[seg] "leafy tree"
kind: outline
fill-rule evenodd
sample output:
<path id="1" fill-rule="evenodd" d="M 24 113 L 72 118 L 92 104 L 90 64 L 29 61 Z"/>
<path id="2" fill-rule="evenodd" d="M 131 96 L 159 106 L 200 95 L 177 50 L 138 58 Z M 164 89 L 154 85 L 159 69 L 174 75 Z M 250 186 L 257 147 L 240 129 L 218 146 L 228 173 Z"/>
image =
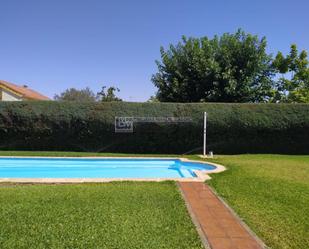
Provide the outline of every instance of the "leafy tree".
<path id="1" fill-rule="evenodd" d="M 105 92 L 106 86 L 103 86 L 101 91 L 97 93 L 98 99 L 103 102 L 121 101 L 123 100 L 119 98 L 118 98 L 115 93 L 115 92 L 119 92 L 121 91 L 117 88 L 112 86 L 112 87 L 107 88 L 107 89 Z"/>
<path id="2" fill-rule="evenodd" d="M 152 76 L 152 80 L 158 91 L 156 96 L 159 101 L 170 102 L 250 102 L 268 101 L 274 95 L 272 78 L 273 72 L 271 65 L 271 57 L 266 52 L 266 38 L 260 39 L 256 36 L 248 34 L 239 29 L 235 34 L 224 33 L 221 37 L 215 36 L 212 40 L 206 37 L 198 38 L 189 38 L 183 37 L 183 40 L 176 45 L 170 45 L 168 51 L 161 47 L 161 61 L 156 61 L 158 68 L 158 72 Z"/>
<path id="3" fill-rule="evenodd" d="M 290 48 L 290 52 L 285 58 L 281 52 L 278 52 L 273 62 L 273 66 L 277 73 L 282 74 L 276 84 L 277 88 L 277 94 L 274 99 L 274 101 L 291 102 L 309 102 L 309 64 L 307 56 L 307 52 L 304 50 L 298 53 L 297 47 L 294 43 Z"/>
<path id="4" fill-rule="evenodd" d="M 88 87 L 85 88 L 80 90 L 79 90 L 75 88 L 70 88 L 66 90 L 58 95 L 56 94 L 54 97 L 55 100 L 62 101 L 69 101 L 88 102 L 92 102 L 96 101 L 96 97 L 92 90 Z"/>

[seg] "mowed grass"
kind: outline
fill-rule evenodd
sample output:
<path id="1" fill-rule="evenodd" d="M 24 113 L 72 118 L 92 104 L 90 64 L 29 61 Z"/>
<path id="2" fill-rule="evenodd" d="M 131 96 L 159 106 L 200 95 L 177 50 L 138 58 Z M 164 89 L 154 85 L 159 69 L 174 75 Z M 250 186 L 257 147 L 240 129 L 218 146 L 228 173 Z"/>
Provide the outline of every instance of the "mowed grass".
<path id="1" fill-rule="evenodd" d="M 309 248 L 309 156 L 267 155 L 239 155 L 235 156 L 220 156 L 212 161 L 228 166 L 228 170 L 219 174 L 213 174 L 212 179 L 207 183 L 213 187 L 244 220 L 269 247 L 277 249 L 304 249 Z"/>
<path id="2" fill-rule="evenodd" d="M 203 248 L 194 226 L 191 221 L 181 196 L 174 182 L 151 183 L 141 182 L 117 182 L 113 183 L 91 184 L 49 185 L 24 185 L 0 184 L 0 249 L 6 249 L 33 248 L 37 249 L 56 248 L 119 249 L 157 249 L 161 248 L 172 249 L 199 249 Z"/>
<path id="3" fill-rule="evenodd" d="M 40 185 L 35 186 L 15 185 L 0 185 L 0 248 L 142 248 L 202 248 L 198 238 L 173 182 L 166 183 L 124 183 L 81 185 Z M 235 155 L 233 156 L 219 156 L 214 159 L 206 159 L 224 165 L 229 169 L 219 174 L 212 174 L 212 180 L 207 181 L 227 202 L 261 239 L 270 247 L 274 249 L 309 249 L 309 156 L 271 155 Z M 177 157 L 177 155 L 154 155 L 102 153 L 0 151 L 0 156 L 142 156 L 170 156 Z M 137 213 L 135 208 L 140 210 L 142 206 L 149 207 Z M 198 156 L 185 156 L 189 158 L 201 160 Z M 97 200 L 90 200 L 96 196 L 102 196 Z M 104 193 L 97 194 L 99 187 Z M 117 192 L 114 198 L 108 196 L 114 196 L 111 192 Z M 151 199 L 145 205 L 145 198 Z M 150 218 L 146 218 L 145 213 L 150 214 Z M 87 195 L 88 188 L 93 189 Z M 117 187 L 125 191 L 116 191 Z M 134 189 L 134 194 L 127 190 Z M 158 197 L 152 198 L 153 193 Z M 142 198 L 136 197 L 143 194 Z"/>
<path id="4" fill-rule="evenodd" d="M 59 151 L 6 151 L 0 150 L 0 156 L 20 156 L 20 157 L 24 156 L 29 157 L 33 156 L 44 157 L 180 157 L 180 155 L 170 154 L 135 154 L 117 153 L 95 152 L 81 152 Z"/>

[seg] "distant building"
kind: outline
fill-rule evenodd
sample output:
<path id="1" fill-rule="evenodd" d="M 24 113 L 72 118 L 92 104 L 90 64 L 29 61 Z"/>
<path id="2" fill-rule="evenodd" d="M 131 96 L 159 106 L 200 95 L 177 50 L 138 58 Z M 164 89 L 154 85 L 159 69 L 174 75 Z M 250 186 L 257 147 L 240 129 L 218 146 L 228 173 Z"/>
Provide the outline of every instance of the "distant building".
<path id="1" fill-rule="evenodd" d="M 26 85 L 22 86 L 19 86 L 12 83 L 1 80 L 0 81 L 0 101 L 14 101 L 35 100 L 50 100 L 49 98 L 33 90 L 28 88 Z"/>

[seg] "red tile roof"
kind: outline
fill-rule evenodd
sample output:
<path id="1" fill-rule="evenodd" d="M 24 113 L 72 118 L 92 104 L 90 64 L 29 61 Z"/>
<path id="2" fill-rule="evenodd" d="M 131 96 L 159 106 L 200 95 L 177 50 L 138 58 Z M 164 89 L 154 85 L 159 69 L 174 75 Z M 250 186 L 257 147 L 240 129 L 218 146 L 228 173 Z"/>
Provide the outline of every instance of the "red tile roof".
<path id="1" fill-rule="evenodd" d="M 0 81 L 0 89 L 2 85 L 3 86 L 16 93 L 18 94 L 16 95 L 21 95 L 21 97 L 27 100 L 50 100 L 49 98 L 27 87 L 23 86 L 19 86 L 15 84 L 1 80 Z"/>

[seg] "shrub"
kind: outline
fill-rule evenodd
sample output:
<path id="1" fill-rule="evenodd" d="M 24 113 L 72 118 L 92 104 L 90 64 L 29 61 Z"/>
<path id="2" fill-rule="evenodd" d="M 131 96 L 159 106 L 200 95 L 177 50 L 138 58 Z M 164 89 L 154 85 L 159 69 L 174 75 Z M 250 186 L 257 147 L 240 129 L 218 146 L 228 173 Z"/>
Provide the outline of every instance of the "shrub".
<path id="1" fill-rule="evenodd" d="M 200 153 L 202 149 L 203 112 L 207 110 L 208 116 L 207 137 L 208 149 L 218 153 L 283 153 L 300 154 L 309 153 L 309 105 L 305 104 L 230 104 L 198 103 L 187 104 L 171 103 L 127 103 L 123 102 L 99 103 L 53 102 L 1 102 L 0 107 L 0 150 L 55 150 L 78 151 L 120 152 L 131 153 Z M 114 133 L 115 116 L 140 117 L 191 117 L 193 122 L 183 123 L 134 123 L 134 133 Z"/>

